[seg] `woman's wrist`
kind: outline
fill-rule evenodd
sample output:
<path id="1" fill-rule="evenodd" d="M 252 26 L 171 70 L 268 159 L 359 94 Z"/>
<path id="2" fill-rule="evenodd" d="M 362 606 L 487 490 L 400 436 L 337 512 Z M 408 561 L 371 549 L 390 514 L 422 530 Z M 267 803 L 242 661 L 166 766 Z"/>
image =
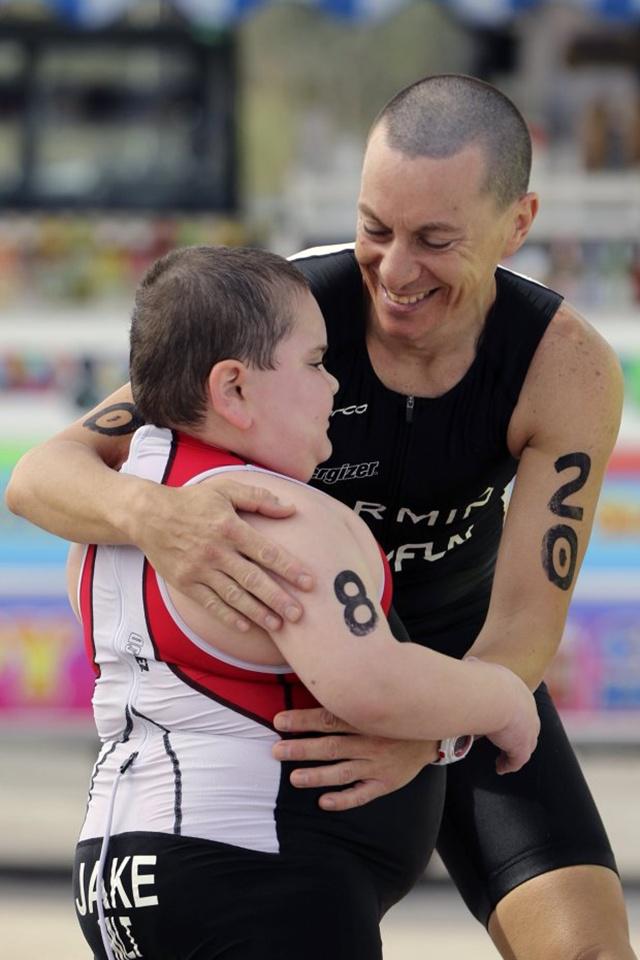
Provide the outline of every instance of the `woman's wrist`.
<path id="1" fill-rule="evenodd" d="M 150 530 L 158 525 L 164 511 L 163 506 L 167 488 L 157 483 L 142 478 L 119 475 L 118 495 L 111 500 L 108 520 L 121 535 L 120 542 L 135 546 L 144 551 L 144 546 Z M 127 489 L 123 488 L 122 481 L 127 484 Z"/>

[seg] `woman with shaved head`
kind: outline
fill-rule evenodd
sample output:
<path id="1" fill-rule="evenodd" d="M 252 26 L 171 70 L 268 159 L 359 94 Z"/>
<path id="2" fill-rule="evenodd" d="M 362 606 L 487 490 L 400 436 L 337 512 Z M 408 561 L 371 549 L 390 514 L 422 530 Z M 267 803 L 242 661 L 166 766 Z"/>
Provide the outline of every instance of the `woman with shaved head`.
<path id="1" fill-rule="evenodd" d="M 459 658 L 469 655 L 509 666 L 535 691 L 542 726 L 538 747 L 525 769 L 504 779 L 497 775 L 492 744 L 481 740 L 463 761 L 450 768 L 438 850 L 472 912 L 484 923 L 505 960 L 627 960 L 633 957 L 619 878 L 603 826 L 542 678 L 560 642 L 571 595 L 587 544 L 604 472 L 619 428 L 623 383 L 617 358 L 599 335 L 559 294 L 498 265 L 523 245 L 538 209 L 538 197 L 527 189 L 532 148 L 526 125 L 516 107 L 494 87 L 473 78 L 446 74 L 422 79 L 394 97 L 373 123 L 364 158 L 355 245 L 309 250 L 295 258 L 320 304 L 328 330 L 327 368 L 341 381 L 331 420 L 332 456 L 315 471 L 312 483 L 356 510 L 382 544 L 393 570 L 397 608 L 413 641 Z M 304 598 L 286 590 L 286 582 L 314 590 L 303 561 L 234 517 L 233 506 L 279 518 L 289 509 L 258 488 L 249 493 L 226 480 L 190 491 L 165 491 L 113 471 L 127 456 L 128 436 L 99 420 L 100 410 L 25 457 L 8 491 L 11 508 L 68 539 L 138 544 L 171 583 L 227 623 L 272 625 L 304 617 Z M 318 801 L 328 814 L 375 800 L 409 782 L 436 757 L 439 745 L 366 737 L 324 711 L 283 713 L 279 728 L 300 735 L 273 748 L 279 759 L 332 762 L 293 771 L 292 784 L 328 790 Z M 127 387 L 108 400 L 133 420 Z M 505 517 L 504 492 L 515 476 L 515 484 Z"/>

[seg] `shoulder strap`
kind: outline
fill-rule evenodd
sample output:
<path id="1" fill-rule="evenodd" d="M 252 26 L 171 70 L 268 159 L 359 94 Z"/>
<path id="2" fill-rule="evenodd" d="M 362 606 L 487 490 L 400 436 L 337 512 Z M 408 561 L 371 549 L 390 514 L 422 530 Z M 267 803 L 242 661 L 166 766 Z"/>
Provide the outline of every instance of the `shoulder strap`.
<path id="1" fill-rule="evenodd" d="M 561 295 L 539 283 L 500 266 L 496 272 L 497 292 L 496 299 L 488 318 L 480 349 L 490 357 L 497 376 L 513 406 L 517 402 L 521 388 L 534 355 L 552 319 L 564 299 Z"/>
<path id="2" fill-rule="evenodd" d="M 330 349 L 348 342 L 356 334 L 361 337 L 362 330 L 364 303 L 364 293 L 362 277 L 355 255 L 353 243 L 342 246 L 319 247 L 304 251 L 291 258 L 310 283 L 311 290 L 319 304 L 329 333 Z"/>

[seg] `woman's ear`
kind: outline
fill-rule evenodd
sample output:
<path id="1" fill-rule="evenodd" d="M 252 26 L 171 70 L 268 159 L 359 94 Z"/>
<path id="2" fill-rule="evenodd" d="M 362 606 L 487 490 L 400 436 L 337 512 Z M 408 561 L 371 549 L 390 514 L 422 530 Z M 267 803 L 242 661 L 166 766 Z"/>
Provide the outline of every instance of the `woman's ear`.
<path id="1" fill-rule="evenodd" d="M 213 411 L 220 417 L 237 429 L 246 430 L 251 426 L 253 421 L 246 393 L 246 389 L 249 372 L 245 364 L 238 360 L 228 359 L 217 363 L 211 369 L 208 379 L 208 391 Z"/>
<path id="2" fill-rule="evenodd" d="M 514 205 L 509 234 L 500 259 L 513 255 L 523 244 L 530 230 L 538 211 L 539 203 L 538 194 L 530 192 L 519 199 Z"/>

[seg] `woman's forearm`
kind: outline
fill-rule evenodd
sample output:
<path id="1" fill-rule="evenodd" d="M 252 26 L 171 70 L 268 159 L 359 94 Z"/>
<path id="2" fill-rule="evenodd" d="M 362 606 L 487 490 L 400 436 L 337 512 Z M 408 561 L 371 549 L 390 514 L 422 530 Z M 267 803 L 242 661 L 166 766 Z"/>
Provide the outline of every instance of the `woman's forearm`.
<path id="1" fill-rule="evenodd" d="M 528 651 L 508 646 L 502 642 L 496 641 L 495 645 L 482 643 L 471 647 L 469 654 L 488 663 L 494 663 L 506 666 L 520 677 L 532 691 L 540 685 L 557 649 L 557 643 L 547 650 L 538 646 L 533 653 Z"/>
<path id="2" fill-rule="evenodd" d="M 136 477 L 121 474 L 104 464 L 96 452 L 84 444 L 69 440 L 55 440 L 36 447 L 23 456 L 14 469 L 5 497 L 8 508 L 16 514 L 60 537 L 80 543 L 135 543 L 137 518 L 143 511 L 143 501 L 153 494 L 154 484 Z"/>
<path id="3" fill-rule="evenodd" d="M 10 510 L 54 534 L 77 543 L 128 544 L 138 547 L 165 580 L 227 625 L 247 629 L 250 620 L 263 627 L 282 620 L 296 621 L 302 612 L 297 600 L 269 575 L 269 571 L 307 591 L 313 582 L 305 566 L 292 554 L 253 530 L 236 513 L 240 510 L 279 519 L 289 517 L 295 508 L 258 486 L 243 484 L 225 476 L 178 488 L 119 472 L 105 464 L 100 449 L 113 465 L 125 462 L 130 438 L 106 449 L 61 435 L 27 453 L 16 466 L 5 496 Z M 250 579 L 250 594 L 243 586 Z"/>

